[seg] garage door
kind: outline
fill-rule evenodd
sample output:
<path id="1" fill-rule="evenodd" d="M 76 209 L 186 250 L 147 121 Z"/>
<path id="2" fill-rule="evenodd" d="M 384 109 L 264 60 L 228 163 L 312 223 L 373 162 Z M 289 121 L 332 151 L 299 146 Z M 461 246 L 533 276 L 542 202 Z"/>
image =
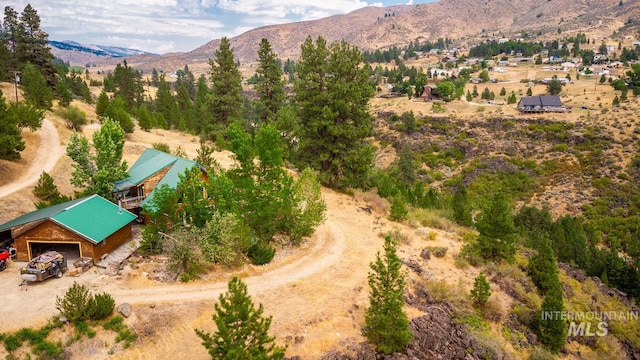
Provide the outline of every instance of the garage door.
<path id="1" fill-rule="evenodd" d="M 38 255 L 47 251 L 57 251 L 64 254 L 67 260 L 67 263 L 70 264 L 77 259 L 80 258 L 80 243 L 69 243 L 47 242 L 29 242 L 30 258 L 33 258 Z"/>

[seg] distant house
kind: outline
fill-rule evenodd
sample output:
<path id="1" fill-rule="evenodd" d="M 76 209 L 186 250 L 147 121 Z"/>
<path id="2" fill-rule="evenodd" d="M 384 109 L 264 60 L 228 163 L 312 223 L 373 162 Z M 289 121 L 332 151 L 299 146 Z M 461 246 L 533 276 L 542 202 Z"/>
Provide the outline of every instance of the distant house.
<path id="1" fill-rule="evenodd" d="M 0 230 L 4 237 L 13 239 L 18 261 L 28 261 L 39 254 L 49 250 L 55 250 L 63 253 L 71 260 L 81 257 L 91 257 L 96 263 L 103 256 L 122 244 L 131 237 L 132 233 L 131 223 L 136 219 L 136 215 L 97 195 L 92 195 L 28 213 L 1 225 Z"/>
<path id="2" fill-rule="evenodd" d="M 535 96 L 525 97 L 521 98 L 517 106 L 518 110 L 523 113 L 533 113 L 556 112 L 564 112 L 568 109 L 563 105 L 559 96 L 555 95 L 545 95 L 541 96 Z"/>
<path id="3" fill-rule="evenodd" d="M 120 202 L 124 208 L 133 212 L 139 215 L 141 209 L 153 195 L 154 190 L 158 187 L 165 185 L 175 189 L 180 181 L 178 176 L 193 168 L 198 166 L 201 170 L 203 179 L 207 178 L 206 170 L 200 165 L 197 162 L 179 157 L 154 149 L 146 149 L 129 170 L 129 178 L 116 182 L 114 189 L 114 195 Z"/>
<path id="4" fill-rule="evenodd" d="M 430 85 L 425 85 L 418 95 L 418 98 L 424 101 L 429 101 L 440 98 L 437 95 L 433 94 L 433 89 Z"/>

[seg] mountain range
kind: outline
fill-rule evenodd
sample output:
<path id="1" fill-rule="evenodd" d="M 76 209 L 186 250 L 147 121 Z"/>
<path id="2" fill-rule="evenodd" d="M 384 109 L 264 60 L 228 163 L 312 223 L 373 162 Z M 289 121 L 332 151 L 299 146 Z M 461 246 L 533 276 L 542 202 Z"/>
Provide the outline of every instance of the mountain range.
<path id="1" fill-rule="evenodd" d="M 256 62 L 259 43 L 262 38 L 267 38 L 276 54 L 281 58 L 294 60 L 300 55 L 300 46 L 307 37 L 316 38 L 321 35 L 330 43 L 343 40 L 363 50 L 373 51 L 379 49 L 384 50 L 393 46 L 404 47 L 412 41 L 435 41 L 439 38 L 450 38 L 455 45 L 471 45 L 478 42 L 505 37 L 516 38 L 525 33 L 535 34 L 538 41 L 557 37 L 559 32 L 569 35 L 584 31 L 595 37 L 606 38 L 623 26 L 635 23 L 640 16 L 640 0 L 441 0 L 436 2 L 416 5 L 400 5 L 388 7 L 365 7 L 344 15 L 336 15 L 322 19 L 261 27 L 246 32 L 230 39 L 236 58 L 242 63 Z M 169 72 L 188 64 L 207 63 L 219 45 L 220 39 L 213 40 L 189 52 L 158 55 L 148 54 L 133 54 L 130 64 L 135 62 L 137 67 L 146 71 L 155 67 Z M 109 60 L 100 60 L 113 63 L 119 61 L 116 56 Z M 59 51 L 84 51 L 72 49 Z M 106 47 L 97 47 L 107 52 Z"/>

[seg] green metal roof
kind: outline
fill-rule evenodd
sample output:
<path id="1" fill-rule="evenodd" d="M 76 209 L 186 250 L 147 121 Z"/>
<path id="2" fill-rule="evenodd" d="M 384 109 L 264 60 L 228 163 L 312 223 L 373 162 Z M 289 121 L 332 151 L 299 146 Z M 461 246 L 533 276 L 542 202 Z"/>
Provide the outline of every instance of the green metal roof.
<path id="1" fill-rule="evenodd" d="M 45 208 L 34 211 L 23 215 L 10 221 L 0 225 L 0 231 L 2 231 L 15 227 L 29 223 L 46 219 L 51 217 L 67 208 L 85 200 L 87 198 L 80 198 L 67 202 L 55 205 Z"/>
<path id="2" fill-rule="evenodd" d="M 32 222 L 49 219 L 87 239 L 95 244 L 99 243 L 135 219 L 136 215 L 119 207 L 111 202 L 97 195 L 74 200 L 47 208 L 38 210 L 24 215 L 0 226 L 0 231 Z"/>
<path id="3" fill-rule="evenodd" d="M 154 189 L 139 205 L 143 208 L 149 199 L 153 198 L 155 189 L 159 188 L 163 185 L 167 185 L 172 188 L 175 189 L 180 181 L 179 175 L 183 174 L 187 171 L 191 169 L 195 166 L 200 166 L 195 162 L 180 158 L 179 157 L 173 165 L 165 175 L 158 183 Z"/>
<path id="4" fill-rule="evenodd" d="M 182 164 L 187 163 L 189 168 L 196 166 L 200 166 L 196 162 L 178 157 L 155 149 L 148 148 L 143 153 L 136 161 L 128 171 L 129 178 L 116 182 L 115 187 L 116 190 L 124 190 L 136 185 L 138 185 L 151 176 L 159 172 L 169 166 L 174 166 L 179 162 L 181 167 L 187 166 Z M 162 181 L 175 188 L 178 181 L 177 177 L 165 180 L 163 177 Z"/>

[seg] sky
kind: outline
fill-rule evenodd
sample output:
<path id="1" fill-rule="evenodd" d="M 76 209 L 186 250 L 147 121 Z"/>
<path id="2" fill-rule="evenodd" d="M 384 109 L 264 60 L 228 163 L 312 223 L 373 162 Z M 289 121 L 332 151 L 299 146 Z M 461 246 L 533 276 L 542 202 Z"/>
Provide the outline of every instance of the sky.
<path id="1" fill-rule="evenodd" d="M 297 21 L 313 20 L 337 14 L 345 14 L 365 6 L 379 6 L 402 5 L 427 2 L 434 0 L 377 0 L 370 2 L 363 0 L 164 0 L 116 0 L 98 1 L 76 0 L 32 0 L 28 1 L 6 0 L 4 6 L 10 6 L 20 14 L 29 2 L 37 11 L 41 19 L 41 28 L 49 34 L 49 39 L 58 41 L 71 40 L 84 44 L 107 45 L 136 49 L 159 54 L 190 51 L 214 39 L 225 37 L 231 38 L 254 28 Z"/>

